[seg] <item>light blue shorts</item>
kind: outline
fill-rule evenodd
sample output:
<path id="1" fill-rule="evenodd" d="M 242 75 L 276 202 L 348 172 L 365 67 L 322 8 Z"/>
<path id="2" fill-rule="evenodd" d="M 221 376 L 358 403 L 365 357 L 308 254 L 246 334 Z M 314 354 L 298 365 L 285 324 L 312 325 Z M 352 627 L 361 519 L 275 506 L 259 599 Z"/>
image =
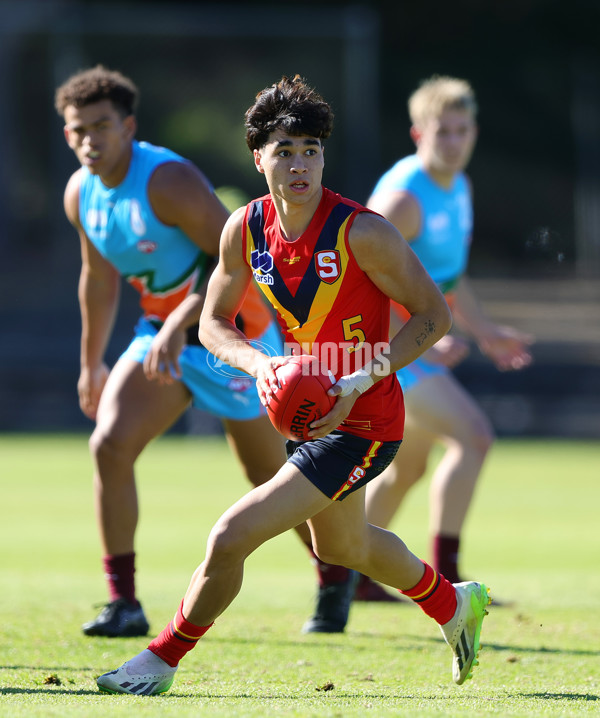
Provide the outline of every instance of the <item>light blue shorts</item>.
<path id="1" fill-rule="evenodd" d="M 182 374 L 181 381 L 191 392 L 193 406 L 219 417 L 240 420 L 250 420 L 265 414 L 265 410 L 259 399 L 254 378 L 221 362 L 202 346 L 186 346 L 180 355 L 179 361 Z M 136 325 L 134 339 L 120 357 L 142 363 L 158 330 L 148 320 L 141 318 Z M 280 331 L 276 323 L 272 322 L 261 336 L 250 343 L 271 356 L 278 356 L 284 354 Z"/>
<path id="2" fill-rule="evenodd" d="M 445 374 L 449 372 L 448 368 L 440 364 L 436 364 L 428 362 L 421 358 L 419 358 L 397 372 L 397 376 L 402 388 L 403 392 L 406 393 L 413 387 L 428 377 L 436 375 Z"/>

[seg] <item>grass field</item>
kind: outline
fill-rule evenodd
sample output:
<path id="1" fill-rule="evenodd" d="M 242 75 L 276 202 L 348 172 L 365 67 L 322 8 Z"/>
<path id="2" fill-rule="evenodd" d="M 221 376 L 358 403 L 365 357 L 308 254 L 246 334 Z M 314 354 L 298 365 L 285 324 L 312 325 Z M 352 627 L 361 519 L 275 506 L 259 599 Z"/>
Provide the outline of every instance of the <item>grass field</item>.
<path id="1" fill-rule="evenodd" d="M 302 635 L 299 628 L 312 611 L 315 585 L 313 570 L 295 536 L 287 533 L 262 547 L 249 559 L 242 593 L 194 651 L 184 659 L 170 693 L 157 697 L 108 696 L 98 693 L 94 677 L 117 666 L 146 646 L 147 639 L 90 639 L 80 634 L 80 625 L 94 615 L 93 605 L 106 599 L 91 497 L 91 467 L 85 436 L 24 436 L 0 435 L 1 506 L 0 511 L 1 578 L 0 607 L 0 715 L 4 717 L 61 716 L 162 716 L 299 716 L 570 716 L 600 713 L 600 532 L 597 525 L 600 500 L 600 442 L 498 441 L 486 466 L 464 536 L 463 568 L 467 576 L 484 580 L 499 598 L 516 602 L 511 607 L 493 607 L 484 625 L 480 665 L 471 681 L 459 688 L 451 682 L 451 655 L 436 625 L 414 606 L 354 605 L 345 635 Z M 172 616 L 203 553 L 206 536 L 215 518 L 247 487 L 221 438 L 166 437 L 152 444 L 138 462 L 142 518 L 138 535 L 138 587 L 155 636 Z M 427 558 L 427 481 L 416 488 L 393 527 L 417 554 Z"/>

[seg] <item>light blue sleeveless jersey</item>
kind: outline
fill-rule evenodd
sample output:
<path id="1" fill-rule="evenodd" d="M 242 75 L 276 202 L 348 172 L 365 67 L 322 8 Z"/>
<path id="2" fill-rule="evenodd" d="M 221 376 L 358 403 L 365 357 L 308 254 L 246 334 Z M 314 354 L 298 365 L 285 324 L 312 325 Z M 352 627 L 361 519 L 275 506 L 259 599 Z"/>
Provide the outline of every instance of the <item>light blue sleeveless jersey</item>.
<path id="1" fill-rule="evenodd" d="M 373 192 L 373 196 L 380 192 L 399 191 L 410 191 L 417 199 L 421 209 L 422 226 L 418 235 L 410 240 L 410 245 L 430 275 L 449 300 L 451 293 L 467 266 L 473 223 L 472 203 L 466 176 L 461 173 L 456 176 L 452 187 L 447 190 L 437 185 L 425 171 L 420 158 L 415 154 L 400 160 L 380 178 Z M 430 363 L 422 356 L 396 373 L 405 394 L 429 376 L 450 373 L 447 368 L 439 364 Z"/>
<path id="2" fill-rule="evenodd" d="M 187 162 L 184 158 L 165 148 L 157 147 L 145 142 L 132 143 L 132 156 L 127 175 L 121 184 L 108 189 L 97 175 L 92 175 L 87 168 L 82 167 L 79 203 L 80 220 L 87 235 L 98 250 L 141 294 L 140 302 L 146 319 L 164 321 L 170 312 L 187 296 L 197 290 L 205 278 L 207 269 L 212 260 L 178 228 L 165 225 L 154 214 L 148 198 L 148 183 L 158 165 L 169 162 Z"/>
<path id="3" fill-rule="evenodd" d="M 153 212 L 148 199 L 148 183 L 156 167 L 167 162 L 187 162 L 184 158 L 169 150 L 143 142 L 134 142 L 131 163 L 126 177 L 118 187 L 106 188 L 99 178 L 82 167 L 79 206 L 80 220 L 87 235 L 99 251 L 140 293 L 144 316 L 138 321 L 133 339 L 121 357 L 142 364 L 158 330 L 156 322 L 162 322 L 175 307 L 202 284 L 212 258 L 197 247 L 180 229 L 162 224 Z M 221 372 L 215 369 L 216 360 L 204 347 L 185 345 L 179 357 L 182 383 L 189 389 L 195 407 L 220 417 L 241 420 L 255 419 L 265 413 L 258 396 L 255 380 L 242 372 L 225 366 Z M 273 322 L 257 340 L 262 349 L 266 346 L 273 355 L 282 353 L 280 333 Z"/>
<path id="4" fill-rule="evenodd" d="M 451 188 L 446 190 L 435 183 L 423 168 L 421 159 L 416 155 L 411 155 L 399 161 L 381 177 L 373 191 L 373 195 L 383 191 L 410 191 L 417 199 L 421 208 L 421 215 L 423 222 L 420 233 L 410 241 L 410 245 L 428 272 L 443 292 L 450 290 L 456 283 L 466 269 L 469 252 L 473 221 L 472 202 L 466 177 L 462 173 L 457 175 Z"/>

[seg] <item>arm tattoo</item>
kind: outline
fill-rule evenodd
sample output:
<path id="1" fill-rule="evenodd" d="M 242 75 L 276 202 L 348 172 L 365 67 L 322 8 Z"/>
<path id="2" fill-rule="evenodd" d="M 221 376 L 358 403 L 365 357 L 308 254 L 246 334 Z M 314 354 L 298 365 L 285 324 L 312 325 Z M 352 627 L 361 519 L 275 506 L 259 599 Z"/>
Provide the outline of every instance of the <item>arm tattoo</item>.
<path id="1" fill-rule="evenodd" d="M 416 338 L 416 342 L 419 347 L 427 340 L 428 336 L 434 334 L 436 330 L 435 324 L 432 320 L 427 320 L 424 325 L 423 331 Z"/>

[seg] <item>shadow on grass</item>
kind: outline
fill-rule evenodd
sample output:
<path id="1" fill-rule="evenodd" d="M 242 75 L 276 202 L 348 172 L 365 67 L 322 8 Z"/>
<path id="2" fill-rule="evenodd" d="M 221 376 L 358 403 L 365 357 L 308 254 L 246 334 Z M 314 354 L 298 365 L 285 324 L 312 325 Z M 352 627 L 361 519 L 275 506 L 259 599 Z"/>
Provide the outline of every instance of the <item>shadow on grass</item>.
<path id="1" fill-rule="evenodd" d="M 78 697 L 83 696 L 101 696 L 108 701 L 114 697 L 96 690 L 78 689 L 64 689 L 36 688 L 32 689 L 18 688 L 1 688 L 0 695 L 57 695 Z M 541 692 L 539 693 L 510 693 L 505 697 L 519 700 L 532 699 L 560 702 L 564 701 L 583 702 L 600 701 L 600 696 L 594 694 Z M 288 695 L 261 695 L 242 693 L 225 694 L 208 692 L 193 694 L 195 698 L 209 700 L 238 700 L 243 699 L 253 701 L 285 700 L 298 701 L 298 694 Z M 334 702 L 341 700 L 389 700 L 389 694 L 347 692 L 335 691 L 330 694 Z M 177 700 L 190 697 L 190 693 L 170 692 L 159 696 L 141 696 L 144 698 L 165 700 Z M 406 701 L 415 700 L 421 702 L 428 699 L 426 695 L 397 694 L 394 698 Z M 453 696 L 445 696 L 435 695 L 428 698 L 437 703 L 444 699 L 453 700 Z"/>
<path id="2" fill-rule="evenodd" d="M 540 699 L 560 701 L 564 700 L 581 701 L 596 701 L 600 700 L 600 696 L 592 694 L 579 694 L 557 693 L 551 693 L 546 692 L 542 693 L 528 693 L 508 694 L 508 697 L 522 699 Z"/>
<path id="3" fill-rule="evenodd" d="M 167 693 L 153 696 L 133 696 L 133 698 L 159 699 L 162 701 L 186 699 L 193 697 L 197 699 L 212 700 L 238 700 L 243 699 L 251 701 L 279 701 L 284 700 L 295 701 L 299 700 L 299 694 L 262 694 L 234 693 L 229 694 L 215 693 L 189 692 L 185 693 L 171 691 Z M 118 699 L 127 694 L 109 694 L 96 690 L 73 689 L 21 688 L 5 688 L 0 690 L 0 695 L 57 695 L 78 697 L 83 696 L 102 696 L 104 700 Z M 328 692 L 329 700 L 363 699 L 368 700 L 389 700 L 390 696 L 385 694 L 332 691 Z M 405 695 L 396 696 L 406 700 L 422 700 L 423 696 Z M 439 700 L 439 697 L 431 696 L 431 700 Z"/>
<path id="4" fill-rule="evenodd" d="M 491 650 L 500 652 L 507 651 L 518 653 L 532 653 L 566 655 L 596 657 L 600 657 L 600 649 L 582 649 L 558 648 L 543 646 L 519 646 L 486 642 L 483 637 L 482 642 L 482 650 Z M 406 642 L 413 642 L 418 644 L 429 643 L 444 643 L 443 639 L 432 636 L 417 636 L 408 634 L 394 635 L 377 634 L 377 640 L 398 641 L 401 639 Z M 373 634 L 363 633 L 355 633 L 352 635 L 362 638 L 373 638 Z M 358 647 L 363 650 L 371 650 L 368 646 Z M 354 651 L 356 646 L 352 646 Z M 407 650 L 411 650 L 409 646 Z"/>
<path id="5" fill-rule="evenodd" d="M 37 666 L 19 665 L 0 665 L 0 669 L 5 670 L 26 670 L 34 672 L 46 672 L 55 673 L 60 671 L 65 672 L 81 671 L 82 672 L 93 672 L 99 670 L 96 668 L 81 666 L 76 667 L 71 665 L 67 666 L 43 666 L 35 665 Z"/>
<path id="6" fill-rule="evenodd" d="M 298 694 L 262 694 L 234 693 L 228 694 L 205 692 L 207 693 L 181 693 L 169 691 L 168 693 L 157 696 L 141 696 L 148 698 L 159 698 L 163 700 L 176 700 L 193 697 L 210 701 L 219 700 L 237 700 L 242 699 L 250 701 L 278 701 L 285 700 L 296 701 L 300 699 Z M 543 693 L 514 693 L 506 695 L 508 698 L 523 699 L 541 699 L 558 702 L 565 701 L 574 701 L 588 702 L 600 700 L 599 696 L 591 694 Z M 384 693 L 371 693 L 340 691 L 335 689 L 327 692 L 328 701 L 336 702 L 342 700 L 359 700 L 390 701 L 391 695 Z M 405 701 L 416 701 L 420 703 L 427 700 L 437 703 L 445 700 L 451 702 L 455 701 L 456 697 L 452 695 L 434 695 L 426 696 L 419 694 L 407 694 L 400 692 L 392 696 L 395 700 L 399 699 Z M 93 695 L 105 695 L 108 699 L 112 697 L 106 694 L 92 692 Z M 82 691 L 80 693 L 91 693 Z"/>
<path id="7" fill-rule="evenodd" d="M 300 650 L 310 647 L 316 649 L 321 648 L 348 648 L 353 638 L 342 634 L 333 634 L 313 633 L 297 640 L 271 640 L 267 638 L 219 637 L 211 636 L 210 641 L 206 638 L 206 643 L 246 646 L 265 649 L 269 647 L 286 648 L 296 648 Z M 376 650 L 376 645 L 358 645 L 353 642 L 351 646 L 353 651 L 369 651 Z M 391 642 L 399 642 L 406 637 L 391 636 L 385 638 Z M 363 634 L 373 640 L 374 635 Z M 354 637 L 363 637 L 358 634 L 354 634 Z M 377 639 L 381 638 L 378 634 Z"/>
<path id="8" fill-rule="evenodd" d="M 0 688 L 0 695 L 60 695 L 83 696 L 98 695 L 100 694 L 98 690 L 86 689 L 48 688 Z"/>
<path id="9" fill-rule="evenodd" d="M 566 655 L 579 656 L 596 657 L 600 656 L 600 650 L 582 649 L 549 648 L 545 646 L 533 647 L 504 645 L 500 644 L 488 643 L 482 641 L 482 650 L 486 649 L 498 651 L 509 651 L 517 653 L 532 653 L 547 654 Z"/>

